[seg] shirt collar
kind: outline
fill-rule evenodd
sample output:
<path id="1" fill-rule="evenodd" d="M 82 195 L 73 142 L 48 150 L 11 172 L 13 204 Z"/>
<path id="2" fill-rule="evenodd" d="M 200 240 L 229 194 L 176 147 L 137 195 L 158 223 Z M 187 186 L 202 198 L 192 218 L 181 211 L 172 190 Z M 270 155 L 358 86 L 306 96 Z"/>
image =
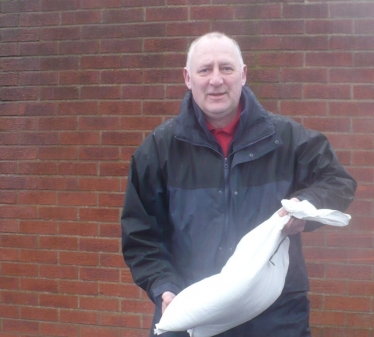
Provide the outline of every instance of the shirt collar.
<path id="1" fill-rule="evenodd" d="M 211 124 L 207 121 L 206 122 L 208 128 L 210 132 L 214 133 L 217 132 L 223 132 L 233 136 L 235 132 L 239 121 L 241 109 L 241 103 L 239 103 L 235 118 L 230 124 L 223 128 L 219 129 L 217 129 Z"/>

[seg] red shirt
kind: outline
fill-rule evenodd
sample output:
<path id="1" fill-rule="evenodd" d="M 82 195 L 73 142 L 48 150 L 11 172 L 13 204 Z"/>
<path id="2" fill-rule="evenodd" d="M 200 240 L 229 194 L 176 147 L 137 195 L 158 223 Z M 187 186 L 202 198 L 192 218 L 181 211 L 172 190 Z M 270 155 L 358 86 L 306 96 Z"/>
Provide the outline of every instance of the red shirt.
<path id="1" fill-rule="evenodd" d="M 241 105 L 239 104 L 236 116 L 234 120 L 228 125 L 225 127 L 221 129 L 217 129 L 212 126 L 208 121 L 206 122 L 209 130 L 216 139 L 220 145 L 226 158 L 228 155 L 228 151 L 232 140 L 236 131 L 237 127 L 239 123 L 239 119 L 241 110 Z"/>

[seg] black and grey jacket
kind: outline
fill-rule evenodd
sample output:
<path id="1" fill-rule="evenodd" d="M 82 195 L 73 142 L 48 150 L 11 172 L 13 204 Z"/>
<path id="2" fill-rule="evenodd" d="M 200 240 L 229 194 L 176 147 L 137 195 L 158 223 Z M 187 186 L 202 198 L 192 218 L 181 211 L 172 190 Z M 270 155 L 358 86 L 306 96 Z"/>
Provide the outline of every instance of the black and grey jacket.
<path id="1" fill-rule="evenodd" d="M 356 183 L 339 163 L 335 154 L 325 136 L 315 131 L 309 130 L 288 118 L 265 111 L 248 87 L 244 87 L 241 98 L 242 110 L 238 128 L 226 159 L 223 154 L 218 143 L 208 130 L 202 113 L 195 103 L 189 91 L 184 98 L 179 115 L 156 128 L 133 155 L 122 216 L 122 247 L 124 258 L 132 273 L 135 283 L 145 290 L 152 300 L 166 290 L 176 292 L 193 283 L 220 271 L 243 236 L 268 218 L 281 207 L 280 201 L 285 198 L 297 197 L 301 200 L 307 199 L 318 208 L 328 208 L 344 211 L 353 200 Z M 302 249 L 301 234 L 290 236 L 290 264 L 284 292 L 303 291 L 308 290 L 308 279 Z M 307 223 L 306 231 L 314 229 L 314 223 Z"/>

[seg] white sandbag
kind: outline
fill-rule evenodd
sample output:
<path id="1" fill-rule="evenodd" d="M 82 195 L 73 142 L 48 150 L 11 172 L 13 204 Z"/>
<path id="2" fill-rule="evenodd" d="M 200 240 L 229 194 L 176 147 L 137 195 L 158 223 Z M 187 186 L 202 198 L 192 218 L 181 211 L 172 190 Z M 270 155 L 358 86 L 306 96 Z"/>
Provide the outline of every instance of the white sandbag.
<path id="1" fill-rule="evenodd" d="M 223 268 L 220 273 L 204 279 L 188 287 L 178 294 L 169 305 L 155 328 L 155 334 L 161 334 L 168 331 L 188 331 L 191 337 L 209 337 L 223 332 L 254 318 L 268 308 L 280 295 L 283 289 L 288 268 L 289 260 L 288 250 L 289 246 L 289 239 L 283 235 L 281 231 L 290 218 L 296 214 L 298 218 L 304 218 L 329 224 L 344 226 L 348 224 L 350 216 L 337 211 L 325 210 L 317 210 L 308 201 L 298 202 L 283 199 L 282 205 L 290 214 L 281 218 L 276 211 L 270 219 L 258 226 L 242 238 L 231 257 Z"/>

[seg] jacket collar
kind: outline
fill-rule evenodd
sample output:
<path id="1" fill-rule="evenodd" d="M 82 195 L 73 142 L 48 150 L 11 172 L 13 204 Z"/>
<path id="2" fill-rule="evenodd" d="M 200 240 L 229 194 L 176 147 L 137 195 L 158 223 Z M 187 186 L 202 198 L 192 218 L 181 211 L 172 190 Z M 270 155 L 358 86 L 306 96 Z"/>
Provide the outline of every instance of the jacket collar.
<path id="1" fill-rule="evenodd" d="M 264 109 L 248 86 L 243 86 L 241 98 L 242 111 L 240 115 L 239 125 L 233 141 L 234 151 L 238 150 L 242 148 L 274 134 L 275 128 L 268 112 Z M 190 142 L 196 145 L 208 146 L 219 150 L 219 145 L 209 131 L 205 121 L 203 113 L 194 100 L 191 91 L 188 91 L 182 101 L 181 106 L 180 113 L 176 118 L 176 136 L 178 139 Z"/>

